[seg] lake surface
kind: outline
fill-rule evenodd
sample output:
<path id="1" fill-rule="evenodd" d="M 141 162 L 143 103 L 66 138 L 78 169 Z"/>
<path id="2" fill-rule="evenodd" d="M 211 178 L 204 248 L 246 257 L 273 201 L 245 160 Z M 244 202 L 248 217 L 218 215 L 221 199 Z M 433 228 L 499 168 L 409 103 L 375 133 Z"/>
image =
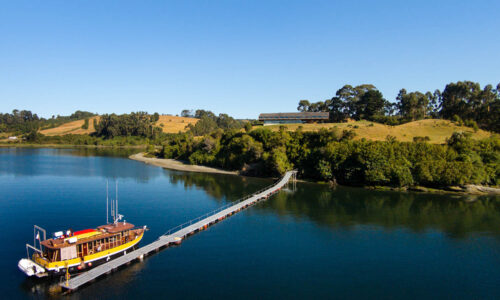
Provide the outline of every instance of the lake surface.
<path id="1" fill-rule="evenodd" d="M 27 279 L 17 268 L 18 259 L 26 256 L 25 243 L 33 243 L 33 224 L 38 225 L 52 232 L 71 228 L 75 230 L 99 226 L 105 223 L 106 179 L 113 185 L 118 180 L 120 211 L 127 221 L 139 226 L 146 225 L 150 228 L 143 240 L 142 245 L 155 240 L 168 229 L 270 184 L 273 180 L 221 175 L 169 171 L 127 159 L 128 152 L 80 149 L 5 149 L 0 149 L 0 222 L 3 244 L 0 248 L 0 288 L 3 299 L 46 298 L 107 299 L 168 298 L 191 299 L 214 298 L 359 298 L 500 298 L 500 197 L 483 197 L 385 192 L 343 187 L 332 189 L 325 185 L 298 182 L 295 192 L 286 190 L 203 231 L 186 239 L 181 246 L 169 248 L 118 271 L 68 296 L 50 293 L 54 281 Z"/>

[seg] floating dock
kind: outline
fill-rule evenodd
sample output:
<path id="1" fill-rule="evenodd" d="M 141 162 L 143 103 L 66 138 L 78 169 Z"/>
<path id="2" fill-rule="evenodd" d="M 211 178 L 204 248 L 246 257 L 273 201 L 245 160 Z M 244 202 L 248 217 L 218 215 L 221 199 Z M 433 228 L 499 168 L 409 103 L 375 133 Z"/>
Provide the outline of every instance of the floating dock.
<path id="1" fill-rule="evenodd" d="M 102 275 L 108 274 L 120 267 L 138 259 L 142 259 L 152 252 L 155 252 L 170 245 L 177 245 L 181 243 L 184 238 L 208 227 L 258 202 L 266 199 L 281 189 L 293 178 L 295 182 L 297 171 L 288 171 L 278 182 L 238 201 L 237 203 L 231 203 L 190 221 L 172 228 L 153 242 L 138 249 L 125 254 L 119 257 L 80 274 L 59 284 L 68 291 L 73 291 L 86 284 L 95 280 Z"/>

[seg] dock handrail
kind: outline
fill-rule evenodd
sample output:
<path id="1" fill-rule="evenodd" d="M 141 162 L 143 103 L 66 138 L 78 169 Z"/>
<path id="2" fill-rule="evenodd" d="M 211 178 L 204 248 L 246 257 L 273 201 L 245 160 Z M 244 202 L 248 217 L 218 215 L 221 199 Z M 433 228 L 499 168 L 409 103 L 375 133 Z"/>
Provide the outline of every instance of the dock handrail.
<path id="1" fill-rule="evenodd" d="M 234 205 L 238 204 L 248 199 L 257 195 L 276 186 L 287 177 L 292 175 L 291 174 L 298 171 L 292 170 L 286 173 L 280 180 L 257 191 L 252 194 L 248 195 L 233 202 L 230 202 L 218 208 L 198 217 L 176 226 L 170 229 L 164 234 L 162 236 L 170 235 L 172 233 L 178 231 L 199 221 L 215 214 Z"/>
<path id="2" fill-rule="evenodd" d="M 172 228 L 169 230 L 157 240 L 136 250 L 134 250 L 108 262 L 106 262 L 90 270 L 59 284 L 62 287 L 70 291 L 77 289 L 77 288 L 90 282 L 100 276 L 107 274 L 116 269 L 137 259 L 142 260 L 144 256 L 154 251 L 158 251 L 163 247 L 173 244 L 179 244 L 182 238 L 199 230 L 215 223 L 261 200 L 269 197 L 285 186 L 291 179 L 295 183 L 297 171 L 287 171 L 281 179 L 270 185 L 236 201 L 228 203 L 214 210 L 194 219 Z"/>

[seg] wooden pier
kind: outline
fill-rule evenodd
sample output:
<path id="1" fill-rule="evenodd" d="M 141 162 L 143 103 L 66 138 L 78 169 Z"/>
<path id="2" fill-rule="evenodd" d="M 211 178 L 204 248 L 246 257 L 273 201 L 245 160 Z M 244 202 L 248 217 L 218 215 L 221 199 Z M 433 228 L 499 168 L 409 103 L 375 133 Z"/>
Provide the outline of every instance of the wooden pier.
<path id="1" fill-rule="evenodd" d="M 205 229 L 210 226 L 258 202 L 266 199 L 281 189 L 292 179 L 295 181 L 297 171 L 288 171 L 278 182 L 255 193 L 242 199 L 235 203 L 233 202 L 197 218 L 175 227 L 171 229 L 161 236 L 155 241 L 136 250 L 127 253 L 117 258 L 78 275 L 59 284 L 65 289 L 69 291 L 73 291 L 103 275 L 111 273 L 114 270 L 135 260 L 143 258 L 152 252 L 156 252 L 165 247 L 172 245 L 180 244 L 183 238 Z"/>

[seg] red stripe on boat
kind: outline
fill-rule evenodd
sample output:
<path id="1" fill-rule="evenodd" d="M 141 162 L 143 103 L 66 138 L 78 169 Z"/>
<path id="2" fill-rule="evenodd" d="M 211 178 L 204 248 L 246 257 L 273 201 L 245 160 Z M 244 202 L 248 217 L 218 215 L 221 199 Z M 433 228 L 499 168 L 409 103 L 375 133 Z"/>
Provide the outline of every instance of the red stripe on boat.
<path id="1" fill-rule="evenodd" d="M 77 231 L 73 233 L 73 236 L 77 236 L 78 235 L 88 233 L 97 231 L 94 229 L 86 229 L 84 230 Z"/>

